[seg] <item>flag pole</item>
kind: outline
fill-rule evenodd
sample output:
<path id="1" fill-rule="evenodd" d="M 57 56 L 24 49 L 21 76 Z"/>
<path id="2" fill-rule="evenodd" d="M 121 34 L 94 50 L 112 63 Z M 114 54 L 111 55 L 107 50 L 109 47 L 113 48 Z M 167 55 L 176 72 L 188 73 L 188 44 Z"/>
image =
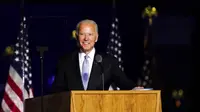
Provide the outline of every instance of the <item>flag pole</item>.
<path id="1" fill-rule="evenodd" d="M 113 19 L 115 18 L 116 14 L 116 1 L 114 0 L 112 2 L 112 14 L 114 18 Z"/>
<path id="2" fill-rule="evenodd" d="M 23 90 L 22 94 L 23 102 L 23 112 L 25 112 L 25 96 L 24 98 L 25 88 L 24 86 L 25 82 L 25 77 L 24 76 L 25 72 L 23 71 L 25 71 L 24 60 L 24 52 L 23 52 L 22 53 L 22 61 L 21 59 L 22 63 L 22 68 L 23 82 Z M 20 7 L 20 31 L 23 26 L 24 28 L 24 24 L 23 23 L 22 25 L 21 27 L 21 22 L 22 24 L 24 20 L 24 16 L 23 18 L 24 14 L 24 0 L 21 0 Z M 23 50 L 24 48 L 24 44 L 23 43 L 21 50 L 22 48 L 22 52 Z M 23 40 L 21 41 L 24 41 L 24 37 Z M 24 35 L 24 33 L 21 34 Z"/>
<path id="3" fill-rule="evenodd" d="M 148 20 L 147 23 L 148 23 L 146 27 L 144 39 L 144 62 L 143 67 L 148 69 L 150 70 L 144 70 L 142 71 L 143 77 L 143 81 L 140 81 L 140 85 L 144 86 L 145 87 L 150 88 L 148 87 L 152 88 L 153 84 L 152 86 L 152 75 L 150 75 L 154 73 L 152 73 L 153 67 L 153 61 L 154 57 L 153 53 L 152 34 L 152 30 L 153 18 L 157 16 L 157 11 L 155 7 L 151 7 L 150 4 L 147 8 L 146 6 L 142 14 L 142 16 L 143 18 Z"/>
<path id="4" fill-rule="evenodd" d="M 115 5 L 115 0 L 113 0 L 112 3 L 113 8 L 114 10 L 116 6 Z"/>
<path id="5" fill-rule="evenodd" d="M 25 7 L 24 6 L 24 0 L 21 0 L 20 7 L 20 17 L 22 17 L 23 19 Z"/>

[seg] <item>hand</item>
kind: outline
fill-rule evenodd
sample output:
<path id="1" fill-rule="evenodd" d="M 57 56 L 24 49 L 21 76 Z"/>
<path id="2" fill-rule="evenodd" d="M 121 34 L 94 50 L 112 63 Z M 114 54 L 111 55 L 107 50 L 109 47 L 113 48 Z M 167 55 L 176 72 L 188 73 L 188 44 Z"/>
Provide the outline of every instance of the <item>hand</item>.
<path id="1" fill-rule="evenodd" d="M 138 87 L 135 87 L 131 90 L 143 89 L 145 88 L 141 86 L 136 86 Z"/>

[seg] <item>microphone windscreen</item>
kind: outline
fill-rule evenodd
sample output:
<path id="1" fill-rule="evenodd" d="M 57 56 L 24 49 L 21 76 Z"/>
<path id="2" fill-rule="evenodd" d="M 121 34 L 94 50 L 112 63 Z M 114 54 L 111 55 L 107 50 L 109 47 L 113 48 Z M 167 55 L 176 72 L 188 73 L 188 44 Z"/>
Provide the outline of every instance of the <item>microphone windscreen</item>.
<path id="1" fill-rule="evenodd" d="M 103 62 L 102 61 L 102 56 L 98 54 L 95 56 L 95 61 L 99 63 Z"/>

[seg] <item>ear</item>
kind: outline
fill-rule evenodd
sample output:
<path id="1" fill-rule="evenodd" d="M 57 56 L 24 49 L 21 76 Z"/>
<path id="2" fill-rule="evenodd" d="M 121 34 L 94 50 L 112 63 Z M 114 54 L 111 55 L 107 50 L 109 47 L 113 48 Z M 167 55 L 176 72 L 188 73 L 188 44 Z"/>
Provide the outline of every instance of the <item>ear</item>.
<path id="1" fill-rule="evenodd" d="M 99 35 L 97 33 L 96 41 L 95 42 L 99 41 L 98 40 Z"/>
<path id="2" fill-rule="evenodd" d="M 78 39 L 78 33 L 76 31 L 75 34 L 76 39 Z"/>

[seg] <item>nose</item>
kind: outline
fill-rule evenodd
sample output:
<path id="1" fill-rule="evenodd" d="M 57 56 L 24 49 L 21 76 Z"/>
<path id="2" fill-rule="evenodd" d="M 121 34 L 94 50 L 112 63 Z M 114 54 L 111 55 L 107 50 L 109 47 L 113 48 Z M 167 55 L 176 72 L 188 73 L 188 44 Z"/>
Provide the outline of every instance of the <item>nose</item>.
<path id="1" fill-rule="evenodd" d="M 89 39 L 88 35 L 84 35 L 84 40 L 88 40 Z"/>

